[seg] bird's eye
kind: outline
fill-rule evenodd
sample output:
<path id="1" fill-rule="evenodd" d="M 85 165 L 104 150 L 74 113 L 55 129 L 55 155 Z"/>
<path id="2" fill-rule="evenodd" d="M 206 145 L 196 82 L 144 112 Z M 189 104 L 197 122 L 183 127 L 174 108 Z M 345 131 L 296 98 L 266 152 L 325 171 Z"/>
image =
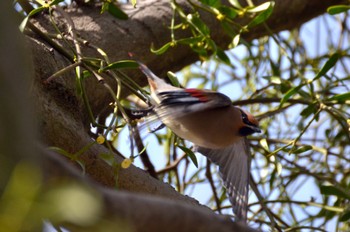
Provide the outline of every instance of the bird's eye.
<path id="1" fill-rule="evenodd" d="M 260 133 L 261 131 L 258 127 L 256 122 L 252 116 L 250 117 L 249 118 L 248 114 L 241 110 L 242 121 L 244 125 L 239 129 L 239 135 L 242 136 L 247 136 L 257 132 Z"/>
<path id="2" fill-rule="evenodd" d="M 253 124 L 253 123 L 249 121 L 248 115 L 243 111 L 241 109 L 242 120 L 244 124 L 251 125 L 255 126 L 255 124 Z"/>

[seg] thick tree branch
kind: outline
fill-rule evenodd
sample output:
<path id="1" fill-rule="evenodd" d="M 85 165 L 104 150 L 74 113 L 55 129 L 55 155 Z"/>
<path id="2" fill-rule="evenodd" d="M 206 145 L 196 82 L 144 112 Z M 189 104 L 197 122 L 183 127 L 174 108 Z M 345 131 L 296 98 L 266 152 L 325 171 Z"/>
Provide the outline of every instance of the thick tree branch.
<path id="1" fill-rule="evenodd" d="M 45 158 L 44 172 L 46 175 L 46 181 L 48 184 L 53 181 L 57 181 L 57 176 L 60 176 L 61 180 L 77 181 L 80 183 L 86 184 L 91 188 L 97 191 L 99 195 L 103 198 L 102 202 L 104 210 L 104 214 L 101 218 L 115 222 L 122 222 L 126 228 L 130 228 L 134 231 L 166 231 L 173 232 L 182 231 L 198 231 L 203 232 L 220 231 L 241 232 L 239 231 L 250 232 L 256 231 L 238 223 L 234 222 L 227 216 L 218 215 L 211 211 L 197 206 L 191 205 L 183 201 L 175 200 L 152 195 L 133 193 L 122 191 L 117 191 L 102 187 L 81 176 L 74 168 L 67 166 L 66 161 L 52 152 L 41 150 Z M 70 224 L 64 224 L 65 227 L 74 231 L 91 231 L 88 228 Z M 56 172 L 52 173 L 53 168 Z"/>
<path id="2" fill-rule="evenodd" d="M 99 8 L 88 6 L 73 7 L 68 9 L 68 13 L 72 19 L 80 36 L 91 44 L 101 48 L 106 51 L 111 61 L 116 61 L 122 59 L 128 59 L 128 52 L 133 52 L 137 57 L 145 63 L 157 74 L 164 77 L 167 71 L 177 71 L 185 66 L 190 64 L 197 60 L 198 56 L 186 47 L 178 45 L 159 57 L 150 52 L 150 46 L 159 47 L 170 41 L 170 32 L 169 27 L 172 15 L 172 8 L 167 0 L 159 1 L 149 0 L 147 1 L 140 1 L 137 8 L 135 9 L 128 5 L 124 9 L 131 19 L 127 20 L 119 20 L 106 13 L 101 15 Z M 243 38 L 248 41 L 268 34 L 299 27 L 302 24 L 316 16 L 324 13 L 328 6 L 348 2 L 344 0 L 323 1 L 313 0 L 309 1 L 297 0 L 277 0 L 274 11 L 270 18 L 266 23 L 269 29 L 263 24 L 253 28 L 249 31 L 243 34 Z M 102 86 L 96 85 L 96 81 L 92 80 L 86 84 L 86 89 L 94 112 L 98 113 L 111 99 L 109 95 Z M 212 37 L 220 47 L 224 48 L 232 41 L 221 28 L 219 21 L 212 15 L 206 12 L 202 12 L 201 16 L 211 30 Z M 146 79 L 139 73 L 131 73 L 134 81 L 142 85 L 146 85 Z M 82 50 L 84 55 L 94 57 L 99 55 L 96 51 L 85 46 Z M 44 18 L 39 18 L 40 25 L 53 33 L 51 24 Z M 189 12 L 191 7 L 186 0 L 177 1 L 177 3 Z M 189 36 L 188 32 L 178 30 L 175 35 L 177 39 Z M 237 23 L 243 25 L 250 19 L 242 18 Z M 61 25 L 65 24 L 64 20 L 58 21 Z M 266 1 L 256 1 L 256 4 L 260 4 Z M 129 93 L 124 90 L 123 94 L 124 96 Z M 57 68 L 52 71 L 57 71 Z"/>

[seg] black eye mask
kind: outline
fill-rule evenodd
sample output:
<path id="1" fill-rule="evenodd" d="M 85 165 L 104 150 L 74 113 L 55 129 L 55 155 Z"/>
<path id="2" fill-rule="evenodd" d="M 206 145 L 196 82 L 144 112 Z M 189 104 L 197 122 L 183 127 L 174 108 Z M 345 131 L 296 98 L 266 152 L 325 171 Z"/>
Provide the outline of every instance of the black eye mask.
<path id="1" fill-rule="evenodd" d="M 247 136 L 252 134 L 258 132 L 257 129 L 254 128 L 258 126 L 256 125 L 250 121 L 249 122 L 248 116 L 244 111 L 240 110 L 242 115 L 242 120 L 245 125 L 246 126 L 241 127 L 238 132 L 240 136 Z"/>

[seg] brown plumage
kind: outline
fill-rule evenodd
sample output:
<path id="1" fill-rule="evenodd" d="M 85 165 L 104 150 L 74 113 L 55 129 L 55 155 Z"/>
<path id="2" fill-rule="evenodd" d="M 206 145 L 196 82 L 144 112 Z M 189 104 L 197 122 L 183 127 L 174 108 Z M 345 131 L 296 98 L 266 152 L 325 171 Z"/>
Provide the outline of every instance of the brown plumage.
<path id="1" fill-rule="evenodd" d="M 156 113 L 159 119 L 177 135 L 182 138 L 190 141 L 195 144 L 197 151 L 203 154 L 214 163 L 218 165 L 220 174 L 223 180 L 229 196 L 229 199 L 233 206 L 233 210 L 238 220 L 245 222 L 247 217 L 247 209 L 249 182 L 250 160 L 249 145 L 245 136 L 255 133 L 260 131 L 257 120 L 250 114 L 237 107 L 233 106 L 230 99 L 225 95 L 214 91 L 194 89 L 184 89 L 175 87 L 168 84 L 163 80 L 154 75 L 144 64 L 138 62 L 141 69 L 147 77 L 151 88 L 151 94 Z"/>

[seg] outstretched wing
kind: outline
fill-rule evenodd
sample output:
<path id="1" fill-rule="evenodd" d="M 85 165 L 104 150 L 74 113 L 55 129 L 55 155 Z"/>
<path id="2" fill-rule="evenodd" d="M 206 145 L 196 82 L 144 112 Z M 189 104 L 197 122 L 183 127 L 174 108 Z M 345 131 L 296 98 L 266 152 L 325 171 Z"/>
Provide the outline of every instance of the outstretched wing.
<path id="1" fill-rule="evenodd" d="M 157 93 L 158 96 L 161 101 L 155 110 L 160 118 L 169 117 L 175 118 L 192 113 L 211 109 L 229 106 L 232 104 L 231 100 L 226 95 L 216 92 L 207 90 L 189 89 L 181 89 L 174 91 L 165 91 Z"/>
<path id="2" fill-rule="evenodd" d="M 216 150 L 199 147 L 196 149 L 214 163 L 219 166 L 219 171 L 222 179 L 227 190 L 229 199 L 233 207 L 233 211 L 239 221 L 243 221 L 246 222 L 247 216 L 248 193 L 249 189 L 250 158 L 249 144 L 248 141 L 245 137 L 243 137 L 232 145 L 228 147 L 221 149 Z"/>

